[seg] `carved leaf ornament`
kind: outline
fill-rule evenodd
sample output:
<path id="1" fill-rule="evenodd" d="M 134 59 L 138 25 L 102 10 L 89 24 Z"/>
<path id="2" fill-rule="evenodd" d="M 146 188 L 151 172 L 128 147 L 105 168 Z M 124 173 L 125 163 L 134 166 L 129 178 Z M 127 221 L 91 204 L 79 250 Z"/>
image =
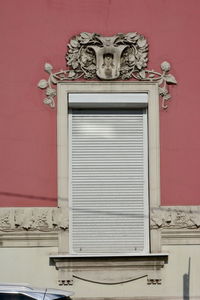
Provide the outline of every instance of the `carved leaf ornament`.
<path id="1" fill-rule="evenodd" d="M 185 228 L 190 229 L 195 229 L 199 230 L 200 226 L 200 209 L 198 206 L 194 207 L 186 207 L 182 208 L 178 207 L 161 207 L 156 209 L 152 208 L 151 211 L 151 229 L 181 229 Z"/>
<path id="2" fill-rule="evenodd" d="M 1 208 L 0 215 L 0 231 L 6 232 L 21 231 L 38 231 L 49 232 L 53 231 L 66 230 L 68 227 L 68 222 L 65 211 L 59 208 Z"/>
<path id="3" fill-rule="evenodd" d="M 148 43 L 146 38 L 142 35 L 136 32 L 124 34 L 120 33 L 110 37 L 104 37 L 99 34 L 83 32 L 71 39 L 68 45 L 68 51 L 66 55 L 67 69 L 53 73 L 53 66 L 45 62 L 44 69 L 49 75 L 49 79 L 41 79 L 38 85 L 38 87 L 45 90 L 46 96 L 43 102 L 53 108 L 55 107 L 55 102 L 56 90 L 51 86 L 66 80 L 75 80 L 80 78 L 89 79 L 111 80 L 120 79 L 124 80 L 133 79 L 139 81 L 154 82 L 158 82 L 159 86 L 159 91 L 162 101 L 162 108 L 164 109 L 168 108 L 166 103 L 171 97 L 169 90 L 169 85 L 173 84 L 177 84 L 175 77 L 169 73 L 171 67 L 169 62 L 165 61 L 161 63 L 161 72 L 146 69 L 148 61 Z"/>

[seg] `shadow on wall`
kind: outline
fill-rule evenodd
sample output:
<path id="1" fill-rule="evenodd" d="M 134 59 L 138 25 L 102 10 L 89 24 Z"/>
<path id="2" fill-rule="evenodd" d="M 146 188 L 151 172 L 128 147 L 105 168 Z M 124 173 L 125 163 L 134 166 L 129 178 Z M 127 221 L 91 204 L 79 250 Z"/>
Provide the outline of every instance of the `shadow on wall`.
<path id="1" fill-rule="evenodd" d="M 191 257 L 189 257 L 188 266 L 188 273 L 185 273 L 183 276 L 183 300 L 189 300 L 190 298 L 190 271 Z"/>

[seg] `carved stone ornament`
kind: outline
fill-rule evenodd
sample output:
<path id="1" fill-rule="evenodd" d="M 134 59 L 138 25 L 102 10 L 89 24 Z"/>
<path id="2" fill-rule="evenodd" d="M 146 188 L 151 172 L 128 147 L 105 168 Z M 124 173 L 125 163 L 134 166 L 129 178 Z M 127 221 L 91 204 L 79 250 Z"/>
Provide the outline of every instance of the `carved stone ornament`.
<path id="1" fill-rule="evenodd" d="M 66 211 L 60 208 L 1 208 L 0 213 L 0 231 L 6 232 L 19 231 L 49 231 L 68 230 L 68 220 L 66 216 Z M 185 206 L 183 207 L 171 206 L 168 207 L 151 208 L 150 218 L 151 222 L 151 229 L 184 229 L 182 228 L 200 230 L 200 206 Z"/>
<path id="2" fill-rule="evenodd" d="M 109 285 L 119 285 L 128 283 L 147 278 L 147 285 L 154 284 L 161 284 L 162 274 L 162 270 L 168 262 L 168 254 L 164 253 L 146 254 L 138 256 L 102 256 L 94 257 L 89 255 L 83 256 L 59 254 L 50 256 L 50 264 L 55 266 L 58 271 L 58 281 L 59 285 L 72 285 L 76 279 L 91 283 Z"/>
<path id="3" fill-rule="evenodd" d="M 53 73 L 53 66 L 49 63 L 45 63 L 44 68 L 47 73 L 49 73 L 49 78 L 40 80 L 38 87 L 46 90 L 46 97 L 43 102 L 53 108 L 55 107 L 55 101 L 56 91 L 51 85 L 67 80 L 75 80 L 81 78 L 89 79 L 112 80 L 118 79 L 127 80 L 132 78 L 138 81 L 155 82 L 159 83 L 159 93 L 162 99 L 162 108 L 164 109 L 168 108 L 166 103 L 171 97 L 169 90 L 169 84 L 177 84 L 175 77 L 169 73 L 171 67 L 169 62 L 165 61 L 161 63 L 161 72 L 146 69 L 148 60 L 148 43 L 146 38 L 142 35 L 136 32 L 124 34 L 120 33 L 110 37 L 101 36 L 100 34 L 83 32 L 78 35 L 73 37 L 68 45 L 68 52 L 66 55 L 67 69 L 58 71 Z"/>
<path id="4" fill-rule="evenodd" d="M 6 232 L 21 231 L 39 231 L 48 232 L 62 230 L 60 229 L 66 230 L 68 227 L 68 221 L 66 217 L 66 213 L 60 208 L 1 208 L 0 213 L 0 231 Z"/>
<path id="5" fill-rule="evenodd" d="M 180 207 L 172 206 L 170 207 L 163 207 L 152 209 L 151 210 L 151 229 L 185 229 L 194 229 L 199 230 L 200 228 L 200 207 L 196 206 L 192 207 Z"/>

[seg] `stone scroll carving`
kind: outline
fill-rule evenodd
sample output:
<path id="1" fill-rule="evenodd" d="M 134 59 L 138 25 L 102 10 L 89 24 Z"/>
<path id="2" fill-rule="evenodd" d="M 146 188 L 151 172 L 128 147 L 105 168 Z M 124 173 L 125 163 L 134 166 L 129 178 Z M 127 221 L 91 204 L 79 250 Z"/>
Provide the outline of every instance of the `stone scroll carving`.
<path id="1" fill-rule="evenodd" d="M 68 221 L 66 215 L 61 208 L 1 208 L 0 213 L 0 231 L 6 232 L 19 231 L 41 231 L 46 232 L 62 230 L 66 230 L 68 227 Z"/>
<path id="2" fill-rule="evenodd" d="M 171 97 L 169 90 L 169 85 L 177 83 L 175 77 L 169 73 L 171 67 L 169 62 L 165 61 L 161 63 L 161 71 L 148 70 L 147 68 L 149 47 L 147 39 L 142 35 L 136 32 L 133 32 L 125 34 L 119 33 L 110 37 L 105 37 L 96 33 L 83 32 L 73 37 L 68 44 L 68 50 L 66 57 L 67 69 L 56 72 L 53 72 L 53 66 L 49 63 L 45 63 L 44 68 L 49 75 L 49 79 L 43 79 L 38 83 L 38 87 L 45 90 L 46 96 L 43 102 L 51 107 L 55 107 L 55 101 L 56 91 L 53 86 L 60 82 L 67 80 L 75 80 L 80 78 L 89 79 L 112 80 L 119 79 L 124 80 L 133 79 L 138 81 L 155 82 L 159 83 L 159 93 L 162 99 L 162 108 L 168 108 L 166 103 Z"/>

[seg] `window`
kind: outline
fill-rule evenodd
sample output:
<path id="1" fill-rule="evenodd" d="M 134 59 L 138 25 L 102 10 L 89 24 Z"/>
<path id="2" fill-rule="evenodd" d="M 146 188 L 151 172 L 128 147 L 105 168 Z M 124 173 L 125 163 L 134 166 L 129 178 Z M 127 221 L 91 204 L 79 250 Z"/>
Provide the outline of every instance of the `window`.
<path id="1" fill-rule="evenodd" d="M 59 83 L 58 94 L 58 190 L 59 206 L 66 208 L 66 214 L 69 218 L 69 231 L 62 240 L 61 248 L 71 255 L 124 255 L 148 253 L 154 249 L 149 229 L 149 206 L 155 207 L 159 205 L 159 143 L 158 100 L 157 85 L 152 83 L 139 84 L 131 83 L 106 82 L 94 83 Z"/>

